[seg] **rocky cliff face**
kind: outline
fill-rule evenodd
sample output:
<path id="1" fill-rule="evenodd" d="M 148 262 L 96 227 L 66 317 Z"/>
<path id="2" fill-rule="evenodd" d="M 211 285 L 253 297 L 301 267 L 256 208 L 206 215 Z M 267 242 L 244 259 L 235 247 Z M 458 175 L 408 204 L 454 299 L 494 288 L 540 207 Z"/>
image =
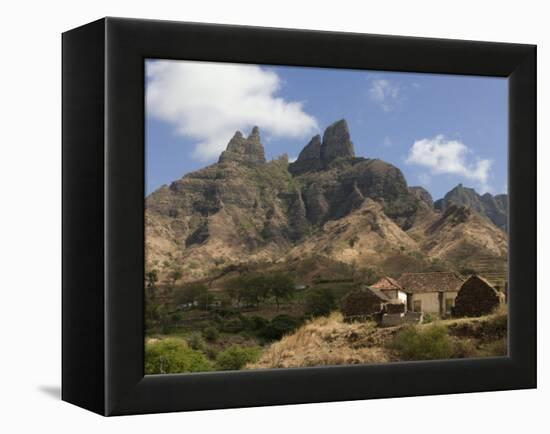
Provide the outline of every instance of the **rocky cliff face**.
<path id="1" fill-rule="evenodd" d="M 409 186 L 409 191 L 418 199 L 427 205 L 430 209 L 434 209 L 434 204 L 433 199 L 430 193 L 424 188 L 420 186 L 411 186 L 410 188 Z"/>
<path id="2" fill-rule="evenodd" d="M 501 229 L 507 230 L 508 200 L 508 196 L 504 194 L 494 196 L 489 193 L 480 196 L 474 189 L 465 187 L 461 183 L 459 185 L 447 193 L 444 198 L 437 200 L 434 205 L 435 209 L 440 211 L 444 211 L 446 207 L 452 203 L 459 205 L 467 206 L 488 219 Z"/>
<path id="3" fill-rule="evenodd" d="M 299 156 L 296 162 L 290 165 L 289 171 L 295 175 L 327 168 L 331 162 L 339 158 L 344 159 L 349 159 L 355 157 L 354 147 L 350 137 L 349 129 L 346 121 L 343 119 L 327 127 L 323 135 L 323 139 L 318 135 L 314 136 L 302 151 Z"/>
<path id="4" fill-rule="evenodd" d="M 249 164 L 260 164 L 266 162 L 264 150 L 263 146 L 260 142 L 260 134 L 259 129 L 256 125 L 252 130 L 249 136 L 245 138 L 240 131 L 237 131 L 227 146 L 226 151 L 222 152 L 219 159 L 219 163 L 231 161 Z"/>

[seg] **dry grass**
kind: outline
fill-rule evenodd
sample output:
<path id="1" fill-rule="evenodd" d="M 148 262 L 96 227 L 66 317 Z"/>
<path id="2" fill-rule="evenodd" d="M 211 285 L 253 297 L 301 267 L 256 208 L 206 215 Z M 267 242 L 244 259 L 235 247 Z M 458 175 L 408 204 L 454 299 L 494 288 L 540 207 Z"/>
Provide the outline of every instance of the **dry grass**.
<path id="1" fill-rule="evenodd" d="M 380 331 L 373 323 L 344 323 L 340 313 L 334 313 L 329 316 L 315 319 L 307 323 L 291 335 L 286 336 L 280 341 L 270 346 L 262 355 L 258 362 L 247 366 L 248 369 L 271 368 L 281 368 L 332 365 L 350 364 L 381 363 L 390 361 L 389 354 L 380 346 L 383 333 L 392 334 L 391 330 Z"/>
<path id="2" fill-rule="evenodd" d="M 292 334 L 273 344 L 264 351 L 257 363 L 247 365 L 245 369 L 284 368 L 352 364 L 383 363 L 408 359 L 391 345 L 406 326 L 379 328 L 372 322 L 364 322 L 348 323 L 344 322 L 340 313 L 334 313 L 327 317 L 321 317 L 308 322 Z M 447 331 L 449 350 L 448 358 L 492 357 L 506 355 L 507 316 L 505 310 L 501 309 L 493 314 L 477 318 L 467 318 L 444 320 L 436 322 Z M 417 332 L 422 333 L 435 326 L 433 324 L 413 326 Z M 426 359 L 426 354 L 414 357 L 419 360 Z"/>

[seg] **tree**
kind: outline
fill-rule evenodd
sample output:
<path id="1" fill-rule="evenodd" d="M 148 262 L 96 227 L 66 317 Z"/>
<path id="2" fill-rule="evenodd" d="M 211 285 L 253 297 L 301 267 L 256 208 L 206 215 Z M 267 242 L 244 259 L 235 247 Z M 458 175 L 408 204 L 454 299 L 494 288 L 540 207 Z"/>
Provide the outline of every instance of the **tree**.
<path id="1" fill-rule="evenodd" d="M 177 269 L 173 269 L 169 274 L 169 278 L 173 281 L 172 282 L 173 285 L 184 276 L 183 275 L 181 268 L 175 268 Z"/>
<path id="2" fill-rule="evenodd" d="M 225 287 L 227 293 L 232 299 L 236 299 L 237 303 L 243 302 L 249 305 L 258 306 L 260 302 L 268 296 L 270 292 L 270 288 L 266 277 L 261 275 L 248 275 L 246 276 L 240 276 L 230 280 Z"/>
<path id="3" fill-rule="evenodd" d="M 247 363 L 251 363 L 255 362 L 259 359 L 261 352 L 260 348 L 256 347 L 241 347 L 234 345 L 218 354 L 216 360 L 217 370 L 238 370 L 244 367 Z"/>
<path id="4" fill-rule="evenodd" d="M 245 284 L 243 276 L 239 276 L 229 280 L 225 285 L 224 289 L 226 293 L 230 299 L 236 301 L 237 304 L 239 304 L 241 300 L 241 289 Z"/>
<path id="5" fill-rule="evenodd" d="M 208 293 L 208 288 L 204 283 L 198 282 L 193 282 L 183 285 L 176 293 L 175 300 L 177 304 L 194 304 L 196 303 L 201 304 L 201 301 L 203 301 L 204 294 Z"/>
<path id="6" fill-rule="evenodd" d="M 158 280 L 158 272 L 156 269 L 152 269 L 146 273 L 145 280 L 145 285 L 148 293 L 151 297 L 154 293 L 156 288 L 156 284 Z"/>
<path id="7" fill-rule="evenodd" d="M 287 300 L 291 299 L 294 295 L 295 291 L 295 284 L 293 280 L 289 275 L 281 273 L 276 273 L 266 277 L 266 285 L 268 289 L 268 293 L 272 295 L 275 299 L 276 304 L 278 309 L 282 300 Z"/>
<path id="8" fill-rule="evenodd" d="M 247 279 L 244 284 L 239 290 L 239 299 L 245 303 L 246 305 L 250 305 L 258 307 L 261 299 L 261 291 L 255 282 L 251 279 L 249 280 Z"/>
<path id="9" fill-rule="evenodd" d="M 202 352 L 194 350 L 180 340 L 172 339 L 164 339 L 159 341 L 145 344 L 145 374 L 161 374 L 191 372 L 200 372 L 213 370 L 213 366 L 203 354 Z"/>
<path id="10" fill-rule="evenodd" d="M 206 287 L 205 286 L 205 290 L 201 291 L 198 296 L 197 300 L 196 300 L 199 306 L 205 310 L 208 310 L 208 306 L 212 304 L 214 300 L 214 296 L 210 293 Z"/>
<path id="11" fill-rule="evenodd" d="M 279 340 L 285 335 L 292 333 L 294 330 L 300 326 L 300 320 L 289 315 L 283 314 L 275 317 L 259 331 L 259 335 L 264 338 L 270 340 Z"/>
<path id="12" fill-rule="evenodd" d="M 314 317 L 327 315 L 336 308 L 336 300 L 333 291 L 327 288 L 318 288 L 310 291 L 306 296 L 306 314 Z"/>

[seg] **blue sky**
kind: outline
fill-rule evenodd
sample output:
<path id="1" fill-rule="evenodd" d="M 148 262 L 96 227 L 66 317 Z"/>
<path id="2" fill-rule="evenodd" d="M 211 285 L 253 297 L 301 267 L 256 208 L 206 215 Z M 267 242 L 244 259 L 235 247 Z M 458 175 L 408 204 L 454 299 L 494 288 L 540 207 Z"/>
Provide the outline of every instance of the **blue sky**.
<path id="1" fill-rule="evenodd" d="M 459 183 L 475 188 L 480 193 L 488 191 L 494 194 L 506 192 L 507 176 L 507 80 L 498 78 L 293 67 L 224 64 L 176 61 L 146 61 L 146 190 L 147 194 L 189 172 L 214 163 L 237 128 L 247 135 L 253 125 L 259 125 L 267 159 L 275 158 L 284 153 L 294 159 L 313 135 L 321 132 L 331 123 L 342 118 L 347 119 L 357 156 L 382 159 L 401 168 L 409 185 L 423 185 L 436 200 Z"/>

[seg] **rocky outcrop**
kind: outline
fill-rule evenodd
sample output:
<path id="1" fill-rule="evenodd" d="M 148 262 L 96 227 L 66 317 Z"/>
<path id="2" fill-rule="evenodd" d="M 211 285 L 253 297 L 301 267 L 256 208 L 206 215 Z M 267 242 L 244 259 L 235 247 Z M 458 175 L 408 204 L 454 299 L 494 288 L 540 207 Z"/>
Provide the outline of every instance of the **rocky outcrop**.
<path id="1" fill-rule="evenodd" d="M 326 165 L 337 158 L 352 158 L 355 156 L 353 143 L 351 141 L 350 135 L 347 123 L 345 118 L 334 123 L 325 129 L 323 136 L 323 141 L 320 149 L 321 159 Z"/>
<path id="2" fill-rule="evenodd" d="M 323 168 L 323 163 L 321 159 L 321 139 L 320 135 L 315 135 L 305 147 L 301 151 L 296 161 L 290 165 L 289 170 L 292 174 L 297 175 L 310 171 L 315 171 Z"/>
<path id="3" fill-rule="evenodd" d="M 452 203 L 458 205 L 467 206 L 488 219 L 501 229 L 506 230 L 508 225 L 507 221 L 508 211 L 508 196 L 504 194 L 494 196 L 489 193 L 480 196 L 474 189 L 465 187 L 461 183 L 446 194 L 444 198 L 437 200 L 434 204 L 435 210 L 443 211 Z"/>
<path id="4" fill-rule="evenodd" d="M 334 123 L 325 129 L 322 141 L 319 135 L 314 136 L 301 152 L 296 162 L 290 165 L 289 171 L 293 174 L 297 175 L 312 171 L 320 170 L 328 167 L 331 162 L 339 158 L 348 159 L 355 157 L 354 147 L 350 137 L 349 129 L 346 120 L 343 119 Z"/>
<path id="5" fill-rule="evenodd" d="M 411 186 L 410 188 L 409 186 L 409 191 L 418 199 L 427 205 L 431 209 L 433 209 L 434 205 L 433 199 L 430 193 L 424 188 L 420 186 Z"/>
<path id="6" fill-rule="evenodd" d="M 260 164 L 266 162 L 264 148 L 260 141 L 260 134 L 259 129 L 256 125 L 252 130 L 249 136 L 246 139 L 239 130 L 238 130 L 228 144 L 226 150 L 221 154 L 218 163 L 235 162 L 249 164 Z"/>

